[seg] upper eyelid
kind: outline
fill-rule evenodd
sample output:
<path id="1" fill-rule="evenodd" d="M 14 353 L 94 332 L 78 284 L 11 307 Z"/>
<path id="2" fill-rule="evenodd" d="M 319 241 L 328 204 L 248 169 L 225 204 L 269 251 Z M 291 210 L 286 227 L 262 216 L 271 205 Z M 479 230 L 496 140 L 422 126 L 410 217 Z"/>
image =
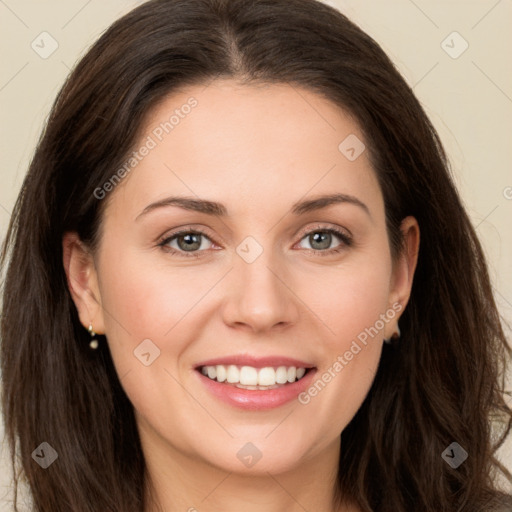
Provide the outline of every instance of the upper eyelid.
<path id="1" fill-rule="evenodd" d="M 299 230 L 295 236 L 305 236 L 310 233 L 316 231 L 323 231 L 323 230 L 327 231 L 331 230 L 335 231 L 339 231 L 344 234 L 348 237 L 352 238 L 352 233 L 348 229 L 339 226 L 335 226 L 323 225 L 320 222 L 318 225 L 312 226 Z"/>

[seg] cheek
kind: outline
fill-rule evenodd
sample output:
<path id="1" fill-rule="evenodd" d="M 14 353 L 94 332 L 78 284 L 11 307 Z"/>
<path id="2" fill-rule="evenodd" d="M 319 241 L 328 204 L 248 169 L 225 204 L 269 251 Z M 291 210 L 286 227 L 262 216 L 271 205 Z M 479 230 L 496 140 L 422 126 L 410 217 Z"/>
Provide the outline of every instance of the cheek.
<path id="1" fill-rule="evenodd" d="M 322 276 L 319 274 L 315 280 L 316 288 L 309 288 L 309 297 L 308 301 L 313 311 L 318 311 L 318 315 L 331 335 L 325 337 L 326 342 L 331 350 L 341 350 L 345 348 L 347 343 L 356 338 L 360 333 L 373 326 L 388 307 L 390 288 L 390 278 L 391 266 L 390 262 L 384 259 L 377 261 L 369 261 L 361 259 Z M 377 327 L 380 332 L 383 327 L 379 321 Z"/>
<path id="2" fill-rule="evenodd" d="M 108 344 L 117 373 L 124 389 L 138 413 L 160 427 L 162 432 L 180 432 L 180 423 L 175 414 L 176 407 L 187 417 L 193 418 L 199 416 L 205 421 L 204 412 L 195 402 L 187 397 L 178 381 L 182 380 L 181 367 L 186 351 L 192 340 L 200 338 L 202 307 L 202 299 L 220 278 L 215 272 L 200 270 L 199 266 L 189 268 L 157 264 L 147 265 L 147 255 L 130 254 L 127 250 L 122 258 L 116 258 L 107 252 L 103 254 L 101 271 L 102 295 Z"/>
<path id="3" fill-rule="evenodd" d="M 132 366 L 135 360 L 133 352 L 145 340 L 150 339 L 163 352 L 170 357 L 167 361 L 176 359 L 185 348 L 187 337 L 181 332 L 185 325 L 190 329 L 189 317 L 193 317 L 203 296 L 213 287 L 219 277 L 209 272 L 201 270 L 199 266 L 186 268 L 165 266 L 165 263 L 155 264 L 148 264 L 149 257 L 143 254 L 130 254 L 127 250 L 121 258 L 107 252 L 102 255 L 101 268 L 101 292 L 105 321 L 105 326 L 113 358 L 121 373 L 125 370 L 124 366 Z"/>
<path id="4" fill-rule="evenodd" d="M 317 377 L 310 387 L 299 399 L 310 417 L 324 417 L 323 430 L 334 436 L 345 428 L 360 407 L 370 388 L 379 364 L 386 322 L 392 321 L 396 313 L 388 304 L 391 265 L 389 261 L 382 260 L 358 264 L 352 268 L 345 268 L 336 274 L 330 274 L 328 292 L 322 295 L 316 291 L 312 309 L 316 311 L 326 327 L 322 343 L 322 366 L 318 368 Z"/>

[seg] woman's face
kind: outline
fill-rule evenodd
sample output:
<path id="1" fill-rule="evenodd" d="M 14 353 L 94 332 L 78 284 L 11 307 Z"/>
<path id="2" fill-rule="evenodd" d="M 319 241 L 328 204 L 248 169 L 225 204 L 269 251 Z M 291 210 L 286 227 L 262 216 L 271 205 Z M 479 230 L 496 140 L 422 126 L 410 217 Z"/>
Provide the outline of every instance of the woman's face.
<path id="1" fill-rule="evenodd" d="M 84 325 L 91 320 L 96 331 L 105 333 L 120 380 L 135 409 L 143 446 L 149 451 L 185 456 L 233 472 L 281 472 L 336 450 L 340 434 L 361 405 L 375 376 L 384 338 L 391 336 L 409 296 L 418 238 L 415 220 L 408 218 L 402 226 L 411 241 L 412 255 L 392 264 L 385 223 L 383 197 L 363 145 L 365 140 L 357 124 L 339 108 L 314 93 L 288 85 L 248 86 L 217 80 L 206 86 L 191 87 L 162 101 L 149 115 L 132 160 L 112 181 L 96 192 L 98 197 L 109 191 L 99 247 L 89 272 L 90 294 L 77 302 Z M 94 295 L 101 307 L 89 298 Z"/>

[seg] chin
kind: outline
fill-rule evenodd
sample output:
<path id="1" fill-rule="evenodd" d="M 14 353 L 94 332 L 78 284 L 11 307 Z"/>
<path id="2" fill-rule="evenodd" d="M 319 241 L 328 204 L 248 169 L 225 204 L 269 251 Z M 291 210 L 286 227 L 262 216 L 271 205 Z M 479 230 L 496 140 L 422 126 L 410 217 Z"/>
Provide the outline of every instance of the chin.
<path id="1" fill-rule="evenodd" d="M 281 440 L 277 443 L 263 437 L 252 441 L 244 440 L 233 439 L 221 446 L 216 447 L 213 454 L 211 449 L 203 456 L 211 464 L 225 471 L 244 475 L 261 476 L 268 476 L 268 473 L 275 474 L 290 472 L 300 467 L 304 462 L 306 455 L 304 448 L 299 448 L 290 443 L 286 447 Z"/>

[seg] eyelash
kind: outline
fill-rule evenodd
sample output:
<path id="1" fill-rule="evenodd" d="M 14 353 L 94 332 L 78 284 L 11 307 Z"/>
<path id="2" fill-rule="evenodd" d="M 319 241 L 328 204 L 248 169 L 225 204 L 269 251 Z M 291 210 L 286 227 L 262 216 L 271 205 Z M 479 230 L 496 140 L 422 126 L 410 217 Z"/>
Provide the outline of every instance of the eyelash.
<path id="1" fill-rule="evenodd" d="M 339 238 L 343 243 L 333 249 L 325 250 L 305 249 L 308 251 L 320 256 L 328 256 L 342 251 L 347 247 L 351 247 L 353 243 L 351 236 L 335 228 L 324 228 L 319 226 L 302 234 L 300 240 L 314 233 L 320 232 L 323 233 L 333 234 Z M 190 252 L 182 251 L 178 251 L 173 248 L 166 247 L 170 242 L 181 235 L 192 234 L 201 235 L 212 241 L 208 234 L 200 229 L 194 228 L 196 229 L 184 229 L 171 234 L 162 239 L 157 245 L 162 248 L 167 252 L 185 257 L 200 258 L 203 251 L 194 251 Z"/>

